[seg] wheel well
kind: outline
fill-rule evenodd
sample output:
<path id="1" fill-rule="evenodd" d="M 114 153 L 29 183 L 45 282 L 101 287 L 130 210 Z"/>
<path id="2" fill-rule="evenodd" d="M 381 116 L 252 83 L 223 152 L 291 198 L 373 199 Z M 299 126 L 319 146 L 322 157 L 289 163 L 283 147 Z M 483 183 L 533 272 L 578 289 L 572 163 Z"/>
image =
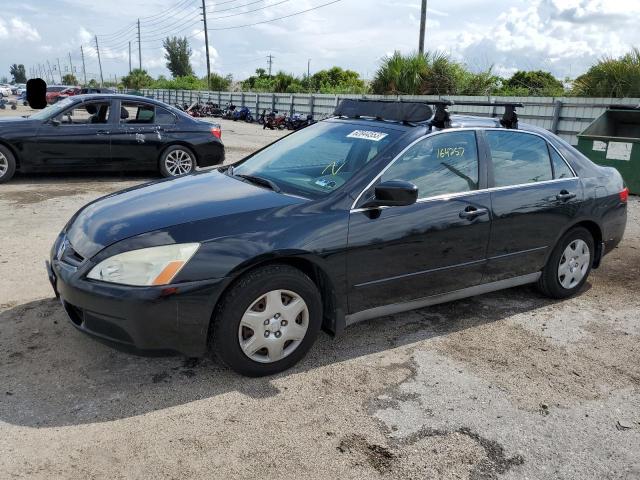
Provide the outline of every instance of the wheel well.
<path id="1" fill-rule="evenodd" d="M 281 257 L 283 258 L 270 259 L 253 265 L 249 268 L 243 271 L 240 275 L 227 285 L 218 298 L 212 314 L 215 315 L 216 308 L 226 293 L 243 277 L 248 273 L 258 268 L 276 264 L 290 266 L 299 270 L 306 274 L 315 284 L 320 292 L 323 306 L 323 316 L 322 329 L 331 334 L 337 333 L 337 313 L 338 307 L 335 289 L 330 278 L 322 269 L 312 262 L 306 259 L 298 257 Z"/>
<path id="2" fill-rule="evenodd" d="M 194 148 L 189 144 L 185 142 L 177 141 L 175 141 L 170 144 L 165 146 L 160 153 L 159 157 L 158 158 L 158 165 L 160 165 L 161 160 L 162 162 L 162 157 L 166 151 L 168 149 L 174 146 L 182 146 L 187 148 L 193 153 L 195 160 L 196 166 L 199 166 L 199 161 L 198 156 Z"/>
<path id="3" fill-rule="evenodd" d="M 9 144 L 3 141 L 0 141 L 0 145 L 1 145 L 8 149 L 13 155 L 15 160 L 16 166 L 16 171 L 19 171 L 20 163 L 19 155 L 17 153 L 15 149 Z"/>
<path id="4" fill-rule="evenodd" d="M 582 221 L 572 226 L 571 228 L 582 227 L 588 230 L 591 234 L 594 240 L 595 253 L 593 261 L 593 268 L 597 268 L 599 265 L 603 254 L 602 249 L 602 243 L 603 239 L 602 232 L 600 226 L 596 222 L 592 221 Z"/>

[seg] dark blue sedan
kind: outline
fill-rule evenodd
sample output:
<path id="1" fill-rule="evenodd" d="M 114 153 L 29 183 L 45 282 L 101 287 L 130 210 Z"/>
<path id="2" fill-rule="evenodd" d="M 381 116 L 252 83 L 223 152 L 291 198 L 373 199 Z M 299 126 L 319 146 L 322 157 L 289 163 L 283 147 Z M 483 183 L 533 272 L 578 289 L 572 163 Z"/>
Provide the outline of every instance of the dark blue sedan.
<path id="1" fill-rule="evenodd" d="M 378 102 L 345 102 L 333 117 L 287 136 L 231 166 L 149 184 L 107 196 L 84 207 L 69 221 L 52 248 L 48 272 L 52 284 L 75 327 L 101 340 L 133 350 L 171 350 L 198 357 L 212 348 L 222 361 L 241 374 L 255 376 L 271 374 L 291 367 L 307 353 L 321 329 L 336 335 L 355 322 L 533 282 L 551 298 L 568 298 L 581 290 L 589 274 L 622 239 L 626 223 L 628 191 L 616 169 L 597 166 L 557 136 L 533 126 L 518 124 L 514 106 L 507 106 L 503 119 L 450 116 L 443 104 L 434 113 L 428 105 Z"/>

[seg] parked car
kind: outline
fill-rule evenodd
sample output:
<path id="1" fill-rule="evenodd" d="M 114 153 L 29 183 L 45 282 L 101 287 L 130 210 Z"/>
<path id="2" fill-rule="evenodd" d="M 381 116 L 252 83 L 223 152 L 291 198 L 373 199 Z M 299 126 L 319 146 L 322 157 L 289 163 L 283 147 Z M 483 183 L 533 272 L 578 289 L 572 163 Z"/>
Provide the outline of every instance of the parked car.
<path id="1" fill-rule="evenodd" d="M 80 94 L 115 94 L 117 93 L 115 89 L 111 88 L 95 87 L 83 87 L 85 88 L 81 88 Z"/>
<path id="2" fill-rule="evenodd" d="M 0 98 L 5 97 L 11 96 L 12 94 L 11 86 L 6 84 L 2 84 L 1 86 L 0 84 Z"/>
<path id="3" fill-rule="evenodd" d="M 62 100 L 71 96 L 73 96 L 81 94 L 81 88 L 79 87 L 71 87 L 61 91 L 53 101 L 52 103 Z"/>
<path id="4" fill-rule="evenodd" d="M 50 104 L 57 102 L 57 98 L 61 93 L 61 92 L 72 87 L 61 85 L 49 85 L 46 89 L 46 95 L 45 93 L 47 103 Z"/>
<path id="5" fill-rule="evenodd" d="M 224 154 L 220 126 L 194 119 L 172 107 L 154 100 L 124 95 L 100 95 L 73 96 L 60 101 L 28 117 L 0 117 L 0 183 L 10 180 L 15 172 L 85 171 L 144 171 L 155 170 L 168 177 L 190 173 L 197 167 L 210 167 L 223 162 Z"/>
<path id="6" fill-rule="evenodd" d="M 440 107 L 432 118 L 429 106 L 407 103 L 342 101 L 334 117 L 296 131 L 231 166 L 129 189 L 90 203 L 74 215 L 55 241 L 47 268 L 51 284 L 75 327 L 96 338 L 134 350 L 174 350 L 189 356 L 203 356 L 210 346 L 223 362 L 241 374 L 253 376 L 273 374 L 296 364 L 310 348 L 321 328 L 336 335 L 355 322 L 534 282 L 549 298 L 564 299 L 580 292 L 589 274 L 619 244 L 625 230 L 628 192 L 615 168 L 598 167 L 559 137 L 506 115 L 503 119 L 447 115 Z"/>
<path id="7" fill-rule="evenodd" d="M 11 85 L 11 91 L 13 95 L 20 95 L 21 91 L 26 89 L 26 84 L 22 83 L 19 83 Z"/>

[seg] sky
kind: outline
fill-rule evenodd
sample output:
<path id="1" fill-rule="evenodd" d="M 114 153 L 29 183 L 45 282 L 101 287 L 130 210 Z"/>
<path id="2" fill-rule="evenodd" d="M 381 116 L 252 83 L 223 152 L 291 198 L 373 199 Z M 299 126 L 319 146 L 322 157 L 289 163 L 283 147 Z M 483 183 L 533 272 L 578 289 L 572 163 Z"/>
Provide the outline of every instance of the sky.
<path id="1" fill-rule="evenodd" d="M 420 0 L 341 0 L 303 14 L 269 22 L 275 19 L 327 4 L 332 0 L 205 0 L 209 26 L 210 58 L 213 71 L 241 80 L 252 74 L 256 68 L 267 68 L 267 55 L 273 55 L 273 70 L 301 75 L 306 73 L 309 59 L 312 72 L 336 65 L 358 71 L 365 79 L 371 79 L 383 58 L 397 50 L 408 53 L 418 48 Z M 494 73 L 506 76 L 520 69 L 550 71 L 559 78 L 574 78 L 603 56 L 619 56 L 640 45 L 640 0 L 428 0 L 426 49 L 445 53 L 476 71 L 492 68 Z M 97 34 L 105 80 L 126 75 L 129 70 L 129 45 L 131 41 L 133 67 L 138 66 L 137 18 L 140 22 L 142 65 L 150 74 L 170 76 L 163 56 L 162 39 L 169 35 L 188 36 L 193 52 L 191 59 L 196 74 L 203 77 L 206 72 L 205 39 L 200 15 L 202 0 L 23 0 L 4 3 L 0 20 L 0 77 L 9 75 L 9 64 L 24 63 L 28 74 L 40 65 L 52 70 L 54 78 L 58 78 L 58 61 L 63 74 L 73 68 L 82 79 L 81 45 L 84 49 L 87 77 L 100 78 L 95 43 Z"/>

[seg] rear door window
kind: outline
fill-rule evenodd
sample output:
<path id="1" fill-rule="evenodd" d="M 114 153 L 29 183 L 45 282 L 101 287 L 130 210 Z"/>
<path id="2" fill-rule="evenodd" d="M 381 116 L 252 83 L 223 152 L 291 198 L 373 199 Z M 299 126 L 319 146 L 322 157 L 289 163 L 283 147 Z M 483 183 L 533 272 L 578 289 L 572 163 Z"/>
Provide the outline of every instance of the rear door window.
<path id="1" fill-rule="evenodd" d="M 175 123 L 176 119 L 175 115 L 166 109 L 160 107 L 156 107 L 155 116 L 156 114 L 155 120 L 158 125 L 170 125 Z"/>
<path id="2" fill-rule="evenodd" d="M 558 153 L 554 148 L 550 148 L 552 163 L 553 164 L 554 176 L 555 179 L 571 178 L 575 176 L 567 164 L 564 160 Z"/>
<path id="3" fill-rule="evenodd" d="M 121 102 L 120 123 L 125 124 L 153 124 L 155 119 L 154 106 L 143 102 Z"/>
<path id="4" fill-rule="evenodd" d="M 543 138 L 527 133 L 511 131 L 489 131 L 485 132 L 490 147 L 493 164 L 495 186 L 500 187 L 534 183 L 553 179 L 553 173 L 547 143 Z"/>

